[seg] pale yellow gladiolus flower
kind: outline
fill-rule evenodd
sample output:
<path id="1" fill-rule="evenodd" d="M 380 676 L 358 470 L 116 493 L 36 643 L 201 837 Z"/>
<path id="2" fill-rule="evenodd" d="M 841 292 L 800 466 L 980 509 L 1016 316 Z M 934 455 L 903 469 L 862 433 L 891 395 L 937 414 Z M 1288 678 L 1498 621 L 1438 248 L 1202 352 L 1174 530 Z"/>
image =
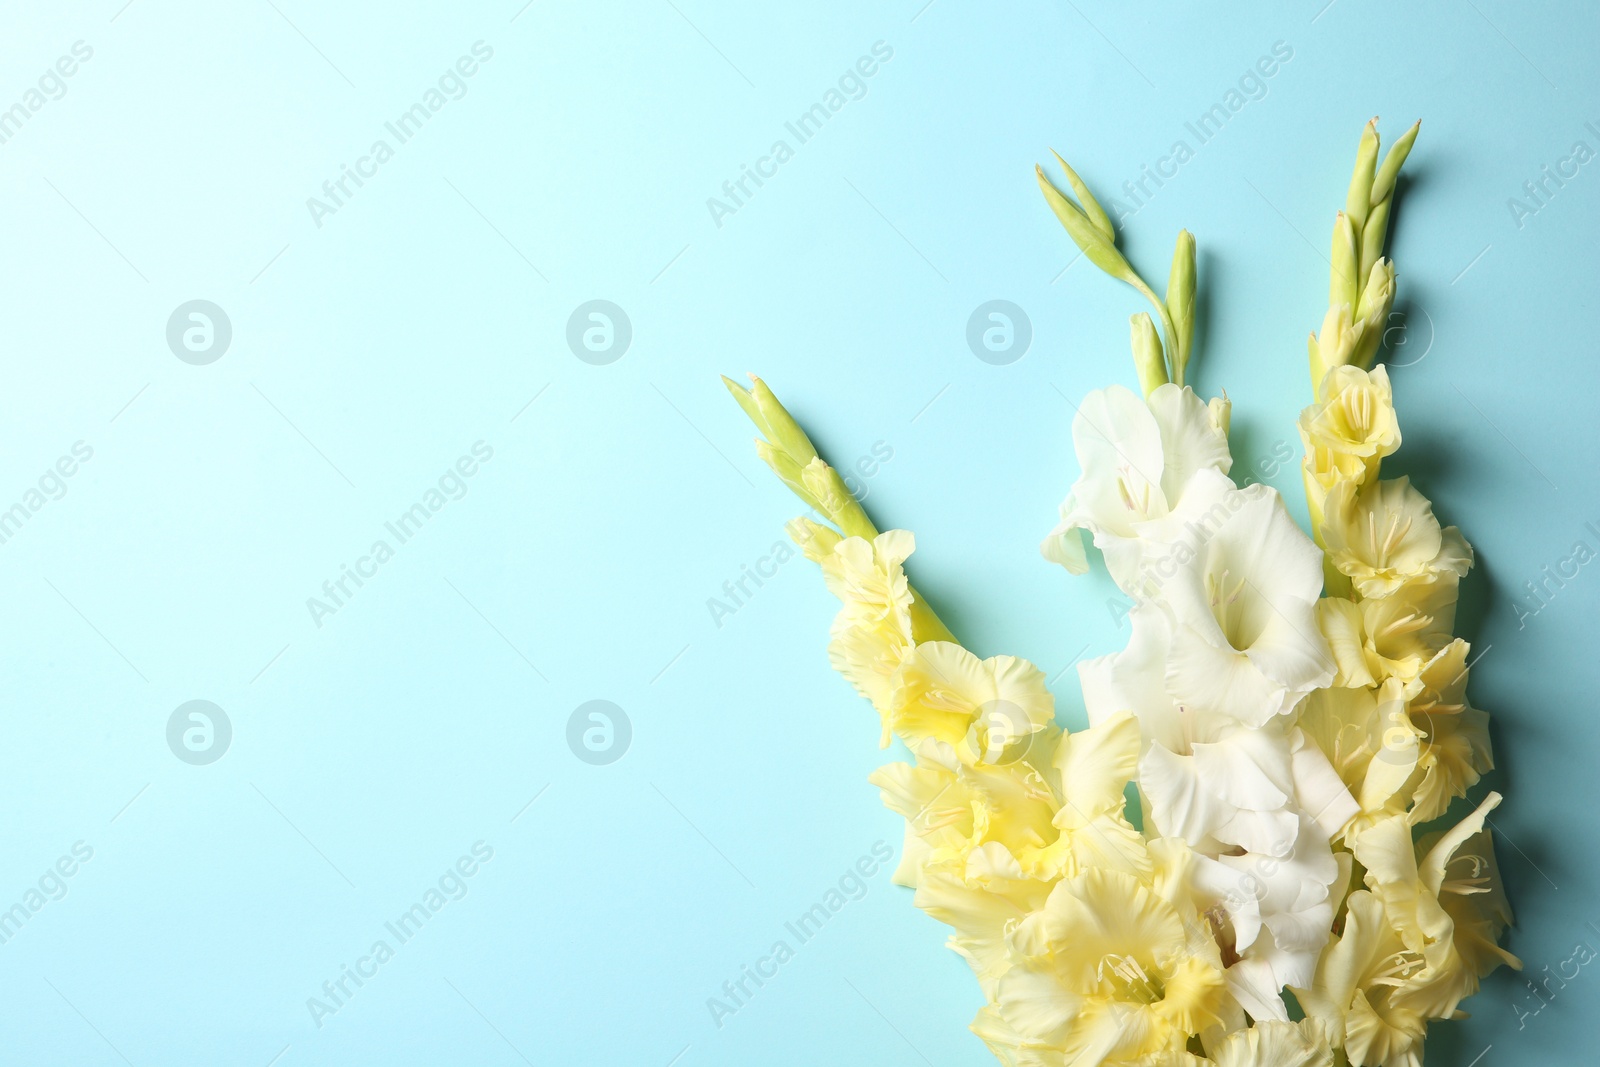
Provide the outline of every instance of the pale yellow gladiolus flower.
<path id="1" fill-rule="evenodd" d="M 1328 495 L 1343 483 L 1350 482 L 1360 486 L 1368 474 L 1367 465 L 1360 457 L 1339 453 L 1327 448 L 1307 448 L 1302 464 L 1303 485 L 1306 495 L 1311 529 L 1320 542 L 1324 524 Z"/>
<path id="2" fill-rule="evenodd" d="M 1356 365 L 1336 366 L 1326 374 L 1318 390 L 1318 402 L 1303 411 L 1297 424 L 1308 454 L 1320 448 L 1339 456 L 1359 460 L 1366 479 L 1376 473 L 1380 461 L 1395 451 L 1402 442 L 1387 372 L 1381 365 L 1367 372 Z"/>
<path id="3" fill-rule="evenodd" d="M 1327 1027 L 1334 1045 L 1342 1048 L 1350 1063 L 1388 1067 L 1421 1067 L 1426 1021 L 1419 1011 L 1394 1001 L 1395 983 L 1421 963 L 1407 955 L 1405 945 L 1386 919 L 1382 901 L 1364 889 L 1349 896 L 1342 933 L 1323 953 L 1312 989 L 1294 991 L 1305 1011 Z"/>
<path id="4" fill-rule="evenodd" d="M 1406 583 L 1429 583 L 1447 576 L 1460 578 L 1472 564 L 1472 551 L 1455 527 L 1440 528 L 1429 501 L 1404 477 L 1361 485 L 1352 480 L 1341 481 L 1327 494 L 1321 531 L 1324 546 L 1337 571 L 1349 577 L 1363 597 L 1382 597 L 1393 593 Z"/>
<path id="5" fill-rule="evenodd" d="M 1053 736 L 1040 744 L 1035 754 L 1045 773 L 1029 759 L 1002 766 L 974 766 L 959 759 L 952 745 L 929 738 L 916 745 L 917 765 L 894 763 L 878 769 L 869 779 L 880 788 L 885 805 L 907 819 L 903 857 L 893 880 L 916 889 L 916 905 L 954 928 L 948 947 L 966 957 L 987 993 L 1010 964 L 1003 936 L 1010 927 L 1043 905 L 1058 870 L 1052 848 L 1060 834 L 1053 821 L 1059 802 L 1051 770 Z"/>
<path id="6" fill-rule="evenodd" d="M 1042 673 L 1029 662 L 1008 655 L 981 660 L 956 643 L 934 641 L 921 643 L 906 657 L 894 679 L 886 724 L 909 744 L 930 738 L 951 745 L 963 762 L 971 765 L 1012 763 L 1035 742 L 1036 735 L 1054 730 L 1054 703 Z"/>
<path id="7" fill-rule="evenodd" d="M 1345 831 L 1351 837 L 1385 817 L 1404 814 L 1412 826 L 1434 820 L 1493 767 L 1486 714 L 1465 704 L 1467 642 L 1456 639 L 1431 658 L 1414 677 L 1389 676 L 1380 684 L 1357 684 L 1320 690 L 1310 695 L 1300 713 L 1299 724 L 1325 754 L 1361 807 L 1361 814 Z M 1345 605 L 1345 609 L 1324 609 L 1319 616 L 1336 618 L 1341 626 L 1358 608 L 1349 601 L 1325 600 L 1324 605 Z M 1352 653 L 1354 663 L 1366 668 L 1357 637 Z M 1336 654 L 1353 643 L 1343 638 L 1335 644 Z"/>
<path id="8" fill-rule="evenodd" d="M 1334 1051 L 1329 1045 L 1324 1027 L 1312 1018 L 1297 1023 L 1272 1020 L 1255 1020 L 1250 1027 L 1234 1031 L 1209 1051 L 1209 1057 L 1201 1057 L 1186 1051 L 1165 1053 L 1148 1059 L 1139 1067 L 1334 1067 Z"/>
<path id="9" fill-rule="evenodd" d="M 1326 755 L 1361 809 L 1358 815 L 1343 828 L 1347 840 L 1384 818 L 1405 813 L 1413 796 L 1407 784 L 1415 780 L 1423 732 L 1414 725 L 1406 710 L 1408 697 L 1421 689 L 1421 683 L 1391 678 L 1378 686 L 1322 689 L 1310 695 L 1300 713 L 1299 725 Z"/>
<path id="10" fill-rule="evenodd" d="M 887 745 L 890 737 L 889 719 L 895 676 L 913 648 L 911 613 L 913 596 L 902 565 L 915 548 L 914 536 L 904 531 L 886 531 L 869 542 L 859 537 L 842 538 L 831 530 L 805 519 L 791 525 L 791 534 L 807 557 L 819 563 L 828 588 L 843 604 L 832 625 L 828 652 L 831 664 L 878 710 L 883 719 L 882 745 Z"/>
<path id="11" fill-rule="evenodd" d="M 1097 864 L 1151 879 L 1154 870 L 1143 840 L 1123 815 L 1124 789 L 1135 768 L 1139 747 L 1138 727 L 1130 715 L 1122 715 L 1068 737 L 1053 728 L 1036 734 L 1025 751 L 1005 746 L 1005 764 L 976 764 L 962 757 L 953 744 L 930 737 L 916 743 L 917 765 L 889 764 L 872 774 L 886 805 L 907 818 L 906 843 L 896 882 L 917 888 L 916 905 L 955 929 L 948 945 L 967 958 L 987 991 L 1010 964 L 1004 936 L 1024 916 L 1041 908 L 1054 882 Z"/>
<path id="12" fill-rule="evenodd" d="M 1352 283 L 1347 291 L 1334 298 L 1324 318 L 1320 332 L 1308 338 L 1308 357 L 1313 384 L 1319 383 L 1330 370 L 1342 365 L 1370 366 L 1377 352 L 1395 295 L 1396 279 L 1393 262 L 1383 259 L 1376 260 L 1364 275 L 1358 275 L 1356 263 L 1340 255 L 1341 248 L 1351 251 L 1349 219 L 1341 212 L 1335 231 L 1335 272 L 1345 273 L 1351 283 L 1365 277 L 1358 295 Z M 1342 229 L 1346 240 L 1339 240 Z"/>
<path id="13" fill-rule="evenodd" d="M 1328 643 L 1336 665 L 1336 673 L 1332 686 L 1343 688 L 1367 687 L 1377 683 L 1368 660 L 1361 608 L 1354 600 L 1341 597 L 1323 597 L 1316 605 L 1317 622 Z"/>
<path id="14" fill-rule="evenodd" d="M 916 746 L 916 765 L 893 763 L 877 769 L 868 779 L 880 788 L 885 805 L 907 819 L 907 848 L 895 880 L 915 888 L 918 868 L 927 864 L 964 863 L 972 851 L 988 844 L 999 844 L 1019 866 L 1018 877 L 1054 877 L 1054 866 L 1046 852 L 1060 835 L 1053 822 L 1059 803 L 1055 784 L 1046 778 L 1051 766 L 1047 757 L 1043 774 L 1032 762 L 976 767 L 962 762 L 949 745 L 928 739 Z"/>
<path id="15" fill-rule="evenodd" d="M 1337 666 L 1335 685 L 1350 686 L 1373 685 L 1393 676 L 1407 681 L 1417 678 L 1428 663 L 1451 642 L 1459 580 L 1448 574 L 1431 583 L 1403 585 L 1393 595 L 1354 601 L 1337 597 L 1324 598 L 1317 604 L 1317 621 L 1328 642 Z"/>
<path id="16" fill-rule="evenodd" d="M 1093 867 L 1056 884 L 1042 910 L 1023 919 L 1011 936 L 1014 964 L 1000 979 L 992 1013 L 982 1013 L 973 1028 L 992 1046 L 1010 1042 L 1013 1063 L 1071 1063 L 1086 1067 L 1142 1063 L 1155 1055 L 1182 1051 L 1192 1035 L 1220 1027 L 1228 1000 L 1220 953 L 1209 926 L 1190 894 L 1186 870 L 1191 854 L 1183 842 L 1165 839 L 1149 844 L 1157 874 L 1148 882 L 1119 871 Z"/>
<path id="17" fill-rule="evenodd" d="M 1060 832 L 1052 857 L 1061 875 L 1074 875 L 1090 867 L 1105 867 L 1144 878 L 1153 876 L 1152 863 L 1142 835 L 1129 823 L 1124 813 L 1126 784 L 1135 777 L 1141 745 L 1139 722 L 1128 712 L 1112 716 L 1087 729 L 1061 738 L 1054 752 L 1054 766 L 1059 777 L 1062 801 L 1053 821 Z"/>
<path id="18" fill-rule="evenodd" d="M 1399 677 L 1406 680 L 1413 679 L 1441 648 L 1451 640 L 1457 595 L 1457 580 L 1453 578 L 1427 585 L 1405 587 L 1395 595 L 1358 602 L 1365 659 L 1375 678 Z"/>
<path id="19" fill-rule="evenodd" d="M 1456 638 L 1446 645 L 1427 662 L 1417 676 L 1422 688 L 1411 702 L 1411 710 L 1414 715 L 1448 716 L 1468 709 L 1466 690 L 1469 668 L 1470 645 L 1464 639 Z"/>
<path id="20" fill-rule="evenodd" d="M 1211 1060 L 1219 1067 L 1333 1067 L 1334 1055 L 1323 1026 L 1314 1019 L 1305 1019 L 1298 1023 L 1274 1021 L 1257 1021 L 1250 1028 L 1236 1031 L 1228 1036 L 1212 1053 Z"/>
<path id="21" fill-rule="evenodd" d="M 1401 439 L 1387 372 L 1381 365 L 1369 371 L 1357 365 L 1337 365 L 1322 377 L 1316 404 L 1304 409 L 1297 423 L 1305 450 L 1302 471 L 1312 528 L 1321 539 L 1329 494 L 1346 481 L 1357 488 L 1376 479 L 1381 460 L 1398 449 Z"/>
<path id="22" fill-rule="evenodd" d="M 1306 458 L 1301 463 L 1301 482 L 1306 488 L 1306 508 L 1310 515 L 1310 527 L 1318 540 L 1322 539 L 1322 527 L 1328 507 L 1328 495 L 1345 482 L 1353 482 L 1358 486 L 1366 476 L 1366 464 L 1359 458 L 1325 448 L 1306 448 Z"/>
<path id="23" fill-rule="evenodd" d="M 1308 1014 L 1326 1025 L 1351 1062 L 1386 1067 L 1420 1067 L 1426 1020 L 1452 1017 L 1460 1000 L 1478 989 L 1479 978 L 1503 962 L 1520 967 L 1520 962 L 1493 944 L 1510 917 L 1493 863 L 1483 857 L 1493 849 L 1483 823 L 1501 796 L 1492 792 L 1472 814 L 1448 831 L 1418 845 L 1413 845 L 1410 824 L 1400 815 L 1379 822 L 1354 838 L 1355 855 L 1365 868 L 1367 889 L 1350 895 L 1343 934 L 1325 951 L 1312 989 L 1295 991 Z"/>
<path id="24" fill-rule="evenodd" d="M 1439 899 L 1453 923 L 1453 943 L 1467 969 L 1479 978 L 1485 977 L 1499 966 L 1506 965 L 1520 972 L 1523 962 L 1497 943 L 1514 919 L 1500 876 L 1490 829 L 1484 828 L 1466 838 L 1448 859 Z M 1423 837 L 1418 848 L 1429 855 L 1444 835 L 1435 834 Z"/>
<path id="25" fill-rule="evenodd" d="M 1469 705 L 1465 695 L 1469 646 L 1465 641 L 1457 638 L 1432 658 L 1418 676 L 1420 690 L 1410 702 L 1407 710 L 1423 736 L 1411 821 L 1417 825 L 1442 816 L 1452 800 L 1462 796 L 1494 767 L 1486 713 Z"/>
<path id="26" fill-rule="evenodd" d="M 1456 911 L 1474 921 L 1487 920 L 1492 924 L 1496 912 L 1508 913 L 1500 887 L 1488 885 L 1486 868 L 1476 850 L 1463 851 L 1468 842 L 1483 834 L 1486 817 L 1501 801 L 1499 793 L 1490 793 L 1476 810 L 1451 829 L 1428 840 L 1425 852 L 1412 842 L 1410 823 L 1398 819 L 1378 824 L 1355 839 L 1353 847 L 1358 860 L 1367 868 L 1366 881 L 1369 889 L 1383 901 L 1385 916 L 1405 946 L 1407 960 L 1415 962 L 1393 993 L 1395 1002 L 1431 1018 L 1450 1018 L 1461 999 L 1477 990 L 1480 974 L 1462 955 L 1453 915 L 1444 903 L 1451 897 L 1482 896 L 1499 899 L 1488 901 L 1486 911 L 1456 901 Z M 1459 939 L 1476 952 L 1480 950 L 1482 927 L 1462 930 Z M 1474 961 L 1492 968 L 1504 960 L 1489 961 L 1481 956 Z"/>
<path id="27" fill-rule="evenodd" d="M 1308 337 L 1308 354 L 1311 377 L 1314 388 L 1332 367 L 1350 364 L 1362 342 L 1366 327 L 1365 320 L 1356 320 L 1353 303 L 1332 303 L 1325 314 L 1320 330 Z"/>

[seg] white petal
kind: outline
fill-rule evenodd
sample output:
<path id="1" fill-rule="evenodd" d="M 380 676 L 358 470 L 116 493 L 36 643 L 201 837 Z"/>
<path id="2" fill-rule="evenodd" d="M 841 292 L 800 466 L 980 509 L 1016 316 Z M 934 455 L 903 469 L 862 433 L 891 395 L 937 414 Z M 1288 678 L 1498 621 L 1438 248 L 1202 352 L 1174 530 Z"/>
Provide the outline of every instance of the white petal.
<path id="1" fill-rule="evenodd" d="M 1211 713 L 1228 714 L 1252 726 L 1290 710 L 1306 692 L 1330 682 L 1334 675 L 1334 662 L 1315 620 L 1314 605 L 1322 584 L 1321 553 L 1288 516 L 1280 497 L 1268 487 L 1256 485 L 1230 498 L 1230 511 L 1183 570 L 1160 586 L 1176 620 L 1168 680 L 1175 699 Z"/>
<path id="2" fill-rule="evenodd" d="M 1124 387 L 1114 386 L 1087 394 L 1073 421 L 1073 439 L 1082 474 L 1073 487 L 1073 519 L 1092 528 L 1127 534 L 1129 521 L 1166 513 L 1167 505 L 1160 488 L 1163 459 L 1160 432 L 1156 420 L 1142 400 Z"/>
<path id="3" fill-rule="evenodd" d="M 1197 771 L 1209 787 L 1233 806 L 1250 810 L 1267 811 L 1280 809 L 1288 802 L 1293 788 L 1290 766 L 1290 746 L 1282 736 L 1266 730 L 1232 729 L 1217 742 L 1193 745 Z"/>
<path id="4" fill-rule="evenodd" d="M 1119 465 L 1129 465 L 1159 482 L 1163 458 L 1160 424 L 1143 399 L 1124 386 L 1114 384 L 1106 388 L 1089 392 L 1076 411 L 1072 429 L 1075 451 L 1083 471 L 1113 468 Z"/>
<path id="5" fill-rule="evenodd" d="M 1259 935 L 1262 926 L 1257 887 L 1249 883 L 1245 873 L 1223 863 L 1205 856 L 1195 856 L 1192 862 L 1193 882 L 1196 892 L 1202 899 L 1221 905 L 1227 913 L 1233 926 L 1235 949 L 1241 952 L 1249 947 Z"/>
<path id="6" fill-rule="evenodd" d="M 1087 573 L 1088 565 L 1081 528 L 1069 518 L 1074 508 L 1074 500 L 1070 495 L 1062 504 L 1060 509 L 1062 520 L 1041 543 L 1040 550 L 1045 559 L 1061 565 L 1074 574 Z"/>
<path id="7" fill-rule="evenodd" d="M 1288 1021 L 1287 1008 L 1280 995 L 1282 986 L 1278 983 L 1270 963 L 1264 960 L 1247 958 L 1237 962 L 1225 972 L 1228 989 L 1254 1020 Z"/>
<path id="8" fill-rule="evenodd" d="M 1120 712 L 1131 712 L 1138 719 L 1144 744 L 1159 743 L 1174 751 L 1187 752 L 1190 737 L 1184 720 L 1168 692 L 1163 676 L 1170 640 L 1170 625 L 1165 614 L 1155 605 L 1139 604 L 1127 615 L 1133 629 L 1127 647 L 1121 652 L 1078 663 L 1078 671 L 1090 724 L 1097 724 Z"/>
<path id="9" fill-rule="evenodd" d="M 1217 844 L 1211 833 L 1233 816 L 1236 810 L 1209 788 L 1197 771 L 1195 757 L 1176 755 L 1160 745 L 1152 744 L 1139 762 L 1139 786 L 1150 805 L 1151 816 L 1157 830 L 1164 836 L 1178 837 L 1199 848 L 1214 851 Z"/>
<path id="10" fill-rule="evenodd" d="M 1224 645 L 1220 647 L 1195 630 L 1185 627 L 1176 630 L 1166 669 L 1166 686 L 1179 707 L 1207 715 L 1232 719 L 1247 726 L 1260 727 L 1282 711 L 1287 698 L 1285 689 L 1264 676 L 1251 662 L 1249 657 Z"/>
<path id="11" fill-rule="evenodd" d="M 1288 809 L 1263 811 L 1240 809 L 1213 834 L 1219 841 L 1245 849 L 1247 853 L 1260 856 L 1282 855 L 1293 846 L 1298 828 L 1298 815 Z"/>
<path id="12" fill-rule="evenodd" d="M 1360 808 L 1321 749 L 1296 728 L 1290 734 L 1290 741 L 1296 805 L 1313 820 L 1326 838 L 1333 838 L 1359 812 Z"/>
<path id="13" fill-rule="evenodd" d="M 1227 473 L 1231 466 L 1231 457 L 1226 438 L 1213 423 L 1208 407 L 1191 389 L 1168 383 L 1156 388 L 1147 399 L 1147 403 L 1159 426 L 1163 448 L 1164 468 L 1161 476 L 1162 486 L 1169 503 L 1176 501 L 1182 487 L 1196 470 L 1208 468 Z"/>

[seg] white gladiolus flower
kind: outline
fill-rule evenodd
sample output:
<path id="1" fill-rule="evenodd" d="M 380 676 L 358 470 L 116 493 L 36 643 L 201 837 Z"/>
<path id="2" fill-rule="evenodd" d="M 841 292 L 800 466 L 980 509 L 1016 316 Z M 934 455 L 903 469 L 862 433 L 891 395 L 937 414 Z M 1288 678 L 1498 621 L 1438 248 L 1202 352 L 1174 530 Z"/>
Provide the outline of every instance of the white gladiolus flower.
<path id="1" fill-rule="evenodd" d="M 1226 438 L 1205 404 L 1189 389 L 1167 384 L 1156 388 L 1145 401 L 1124 387 L 1114 385 L 1087 395 L 1073 422 L 1074 446 L 1082 473 L 1060 509 L 1061 521 L 1041 545 L 1042 554 L 1076 574 L 1087 571 L 1087 563 L 1080 531 L 1088 531 L 1104 555 L 1110 573 L 1124 591 L 1134 593 L 1134 580 L 1146 551 L 1173 538 L 1195 506 L 1232 487 L 1225 476 L 1232 464 Z"/>
<path id="2" fill-rule="evenodd" d="M 1269 487 L 1256 485 L 1228 497 L 1206 539 L 1195 545 L 1180 541 L 1171 551 L 1173 576 L 1160 581 L 1158 590 L 1173 618 L 1172 648 L 1167 668 L 1167 686 L 1181 705 L 1202 713 L 1229 715 L 1248 726 L 1258 726 L 1293 709 L 1307 693 L 1332 682 L 1336 663 L 1316 622 L 1315 606 L 1322 589 L 1321 552 L 1290 518 L 1279 495 Z"/>
<path id="3" fill-rule="evenodd" d="M 1230 726 L 1215 742 L 1193 744 L 1190 754 L 1176 754 L 1158 744 L 1151 744 L 1139 763 L 1139 781 L 1157 829 L 1164 836 L 1182 837 L 1203 853 L 1238 851 L 1284 856 L 1300 835 L 1299 818 L 1310 818 L 1326 844 L 1360 809 L 1325 756 L 1297 727 L 1285 731 L 1276 724 L 1256 730 Z"/>
<path id="4" fill-rule="evenodd" d="M 1304 986 L 1311 981 L 1340 897 L 1351 872 L 1348 854 L 1332 852 L 1325 832 L 1309 814 L 1299 813 L 1292 840 L 1271 852 L 1232 853 L 1196 859 L 1196 888 L 1226 914 L 1237 959 L 1227 970 L 1229 989 L 1254 1018 L 1288 1019 L 1279 992 L 1286 986 Z"/>
<path id="5" fill-rule="evenodd" d="M 1283 814 L 1286 805 L 1312 816 L 1327 837 L 1335 836 L 1359 808 L 1323 752 L 1281 718 L 1270 720 L 1262 729 L 1248 730 L 1235 715 L 1194 708 L 1175 698 L 1168 685 L 1167 663 L 1172 654 L 1173 621 L 1160 604 L 1140 604 L 1130 614 L 1133 633 L 1125 650 L 1078 664 L 1080 680 L 1090 721 L 1098 724 L 1125 710 L 1138 718 L 1143 744 L 1139 782 L 1160 831 L 1215 850 L 1236 845 L 1264 852 L 1294 836 L 1293 820 Z"/>

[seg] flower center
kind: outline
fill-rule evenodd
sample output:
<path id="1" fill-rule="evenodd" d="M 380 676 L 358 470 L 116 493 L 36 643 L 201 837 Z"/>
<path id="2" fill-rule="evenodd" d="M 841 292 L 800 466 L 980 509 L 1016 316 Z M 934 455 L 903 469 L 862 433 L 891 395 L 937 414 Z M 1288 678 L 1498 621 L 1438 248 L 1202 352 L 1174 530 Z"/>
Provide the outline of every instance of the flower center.
<path id="1" fill-rule="evenodd" d="M 1397 514 L 1391 514 L 1386 532 L 1380 539 L 1378 532 L 1378 521 L 1375 511 L 1369 511 L 1367 516 L 1368 524 L 1369 555 L 1375 567 L 1381 568 L 1387 566 L 1389 556 L 1402 544 L 1412 524 L 1411 519 Z"/>
<path id="2" fill-rule="evenodd" d="M 1351 440 L 1363 441 L 1370 435 L 1373 423 L 1374 407 L 1370 393 L 1364 389 L 1348 391 L 1341 397 L 1340 408 L 1346 427 L 1348 436 Z"/>
<path id="3" fill-rule="evenodd" d="M 1452 873 L 1451 868 L 1461 866 L 1466 868 L 1465 876 L 1448 877 L 1441 886 L 1441 891 L 1463 896 L 1487 893 L 1491 891 L 1486 873 L 1488 864 L 1481 856 L 1468 853 L 1452 857 L 1445 865 L 1446 873 Z"/>
<path id="4" fill-rule="evenodd" d="M 1383 959 L 1371 973 L 1371 984 L 1397 987 L 1402 984 L 1424 966 L 1424 961 L 1419 954 L 1410 950 L 1402 949 Z"/>
<path id="5" fill-rule="evenodd" d="M 1241 598 L 1248 584 L 1247 579 L 1241 576 L 1233 580 L 1230 570 L 1225 568 L 1218 574 L 1212 571 L 1205 574 L 1206 590 L 1212 614 L 1230 645 L 1236 651 L 1242 652 L 1252 644 L 1257 634 L 1247 631 L 1245 605 Z"/>
<path id="6" fill-rule="evenodd" d="M 1108 982 L 1113 988 L 1116 999 L 1151 1004 L 1160 1001 L 1164 995 L 1164 987 L 1159 977 L 1152 977 L 1134 956 L 1107 954 L 1100 962 L 1097 969 L 1097 978 L 1103 982 Z"/>
<path id="7" fill-rule="evenodd" d="M 1141 476 L 1136 477 L 1129 467 L 1125 465 L 1118 469 L 1117 478 L 1117 488 L 1124 506 L 1140 520 L 1148 518 L 1151 513 L 1151 499 L 1152 487 L 1150 482 Z"/>
<path id="8" fill-rule="evenodd" d="M 1398 655 L 1404 651 L 1400 646 L 1402 640 L 1428 628 L 1434 624 L 1432 615 L 1411 611 L 1403 615 L 1386 621 L 1379 625 L 1372 634 L 1372 647 L 1380 655 L 1384 655 L 1388 652 L 1394 652 Z"/>

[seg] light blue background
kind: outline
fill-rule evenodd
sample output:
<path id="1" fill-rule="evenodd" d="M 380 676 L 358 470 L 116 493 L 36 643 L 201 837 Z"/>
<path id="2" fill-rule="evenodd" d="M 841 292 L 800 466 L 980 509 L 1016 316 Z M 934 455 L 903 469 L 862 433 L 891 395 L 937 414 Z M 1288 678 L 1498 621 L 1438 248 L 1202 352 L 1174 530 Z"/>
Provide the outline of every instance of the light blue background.
<path id="1" fill-rule="evenodd" d="M 1137 298 L 1077 262 L 1030 171 L 1055 146 L 1107 197 L 1160 157 L 1279 40 L 1294 56 L 1124 227 L 1124 248 L 1159 281 L 1180 225 L 1199 235 L 1204 309 L 1198 386 L 1233 397 L 1237 470 L 1270 458 L 1307 398 L 1304 340 L 1326 308 L 1326 238 L 1365 118 L 1381 113 L 1386 139 L 1422 117 L 1394 230 L 1403 314 L 1390 337 L 1406 447 L 1396 459 L 1478 549 L 1462 625 L 1482 653 L 1471 696 L 1494 714 L 1502 867 L 1520 921 L 1509 942 L 1536 975 L 1585 939 L 1597 947 L 1595 568 L 1525 621 L 1523 584 L 1597 536 L 1595 294 L 1600 172 L 1593 162 L 1519 227 L 1506 201 L 1594 132 L 1600 14 L 1581 2 L 1145 4 L 568 2 L 338 4 L 97 0 L 73 5 L 8 5 L 0 40 L 0 107 L 10 107 L 78 39 L 94 57 L 0 149 L 4 381 L 0 393 L 0 507 L 10 507 L 80 439 L 94 455 L 0 550 L 5 726 L 0 768 L 0 908 L 11 906 L 78 840 L 94 855 L 0 951 L 0 1061 L 42 1064 L 981 1064 L 993 1061 L 965 1028 L 981 997 L 963 963 L 883 871 L 720 1030 L 705 1005 L 880 838 L 899 850 L 899 825 L 864 779 L 881 760 L 874 715 L 826 665 L 831 603 L 810 563 L 791 561 L 719 628 L 706 601 L 768 552 L 797 507 L 759 463 L 717 373 L 762 372 L 836 462 L 893 448 L 866 488 L 872 513 L 918 534 L 917 580 L 975 651 L 1028 656 L 1050 675 L 1123 644 L 1103 576 L 1072 580 L 1035 552 L 1074 473 L 1066 398 L 1131 376 L 1125 321 Z M 1591 1047 L 1600 981 L 1589 968 L 1518 1028 L 1534 997 L 1503 971 L 1430 1041 L 1432 1064 L 1555 1062 Z M 305 604 L 480 439 L 494 459 L 338 613 L 315 626 Z M 305 205 L 479 39 L 495 52 L 455 99 L 319 229 Z M 305 1005 L 478 840 L 495 857 L 321 1029 Z M 715 225 L 705 203 L 880 40 L 894 58 L 736 214 Z M 1026 308 L 1034 342 L 1012 366 L 980 363 L 963 339 L 971 309 L 999 297 Z M 190 767 L 166 747 L 167 716 L 191 698 L 219 703 L 236 733 L 219 763 Z M 567 716 L 591 698 L 624 707 L 635 735 L 619 763 L 590 767 L 567 750 Z M 180 363 L 164 341 L 172 309 L 200 297 L 226 309 L 235 337 L 214 365 Z M 563 336 L 574 307 L 615 300 L 633 321 L 632 347 L 609 367 L 575 359 Z M 1070 672 L 1055 687 L 1064 722 L 1083 720 Z M 1293 465 L 1267 478 L 1302 507 Z"/>

